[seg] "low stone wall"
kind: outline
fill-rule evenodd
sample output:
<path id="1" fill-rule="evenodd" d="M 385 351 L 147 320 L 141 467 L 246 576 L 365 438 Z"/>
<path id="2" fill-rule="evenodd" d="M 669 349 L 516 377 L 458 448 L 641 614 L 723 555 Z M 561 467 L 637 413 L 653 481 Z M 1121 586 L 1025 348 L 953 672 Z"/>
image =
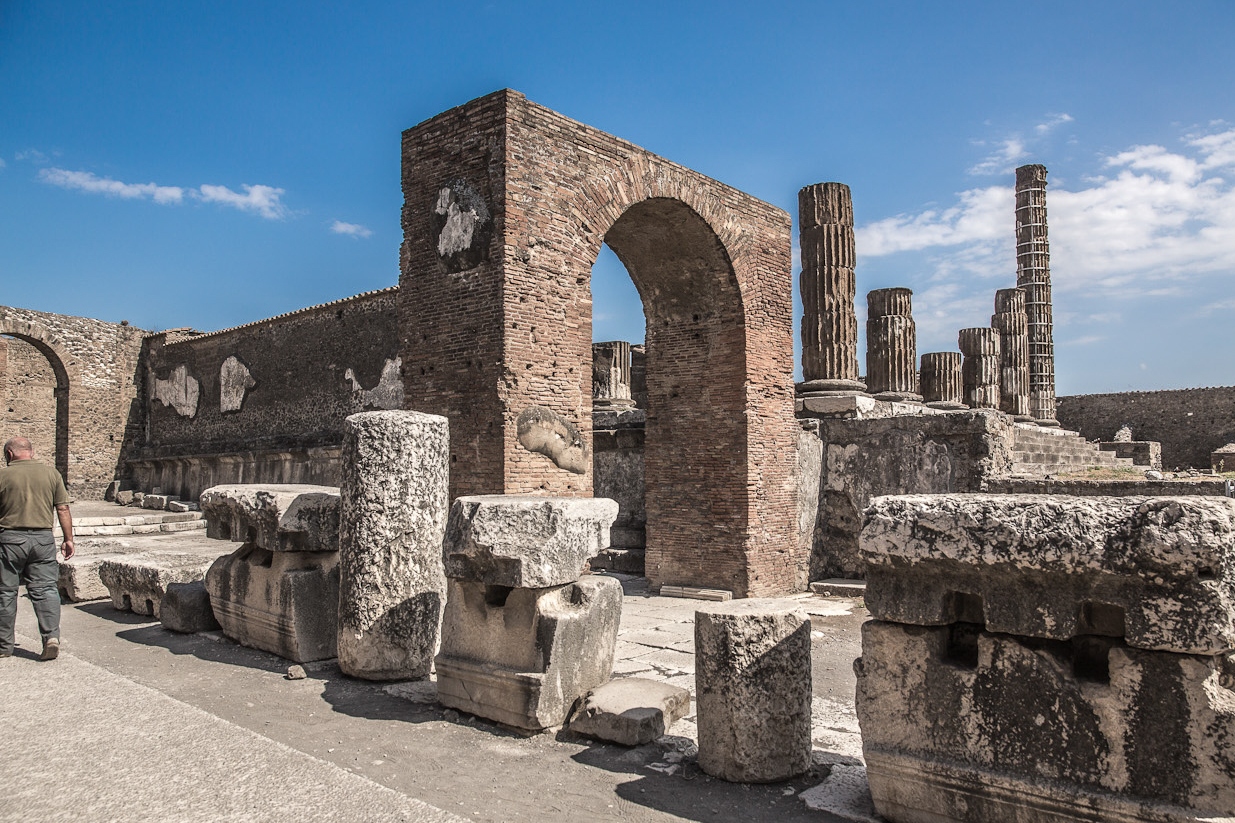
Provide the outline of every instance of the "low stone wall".
<path id="1" fill-rule="evenodd" d="M 140 491 L 149 492 L 157 488 L 163 493 L 175 495 L 184 500 L 197 500 L 202 491 L 212 486 L 230 484 L 285 484 L 335 486 L 339 485 L 341 444 L 317 447 L 279 450 L 258 450 L 179 456 L 140 456 L 128 463 L 128 484 Z"/>
<path id="2" fill-rule="evenodd" d="M 1010 478 L 989 479 L 983 487 L 984 491 L 1000 494 L 1043 494 L 1087 497 L 1100 496 L 1226 496 L 1225 480 L 1218 478 L 1192 478 L 1184 480 L 1157 480 L 1139 479 L 1117 480 L 1089 480 Z"/>
<path id="3" fill-rule="evenodd" d="M 644 554 L 646 535 L 645 489 L 644 474 L 645 412 L 634 409 L 621 412 L 596 412 L 593 416 L 593 478 L 594 496 L 613 499 L 619 504 L 619 512 L 610 532 L 610 547 L 593 562 L 593 567 L 640 574 L 644 573 Z"/>

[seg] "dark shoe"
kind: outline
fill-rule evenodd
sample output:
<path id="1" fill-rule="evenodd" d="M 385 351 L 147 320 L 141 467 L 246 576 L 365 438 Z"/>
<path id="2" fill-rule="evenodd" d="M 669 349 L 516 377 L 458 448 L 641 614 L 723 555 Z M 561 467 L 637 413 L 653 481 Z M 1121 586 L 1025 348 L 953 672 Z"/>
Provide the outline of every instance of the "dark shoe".
<path id="1" fill-rule="evenodd" d="M 47 640 L 44 644 L 40 660 L 45 661 L 55 660 L 58 656 L 60 648 L 60 643 L 59 638 L 53 637 Z"/>

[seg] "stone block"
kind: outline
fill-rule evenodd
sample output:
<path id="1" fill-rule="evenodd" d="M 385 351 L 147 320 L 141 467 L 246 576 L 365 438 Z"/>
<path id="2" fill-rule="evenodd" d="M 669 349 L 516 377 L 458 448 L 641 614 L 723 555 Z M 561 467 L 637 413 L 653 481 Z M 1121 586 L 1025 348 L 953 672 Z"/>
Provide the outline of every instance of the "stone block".
<path id="1" fill-rule="evenodd" d="M 1135 648 L 1207 655 L 1235 650 L 1235 500 L 1211 497 L 1130 498 L 976 494 L 972 495 L 917 495 L 877 498 L 867 510 L 860 541 L 867 568 L 866 605 L 874 618 L 907 624 L 933 626 L 962 622 L 981 624 L 988 631 L 1064 642 L 1083 635 L 1114 637 Z"/>
<path id="2" fill-rule="evenodd" d="M 118 480 L 113 480 L 106 488 L 103 499 L 108 502 L 116 502 L 118 494 L 122 483 Z"/>
<path id="3" fill-rule="evenodd" d="M 77 602 L 102 599 L 111 597 L 107 587 L 99 577 L 99 567 L 104 560 L 124 558 L 125 552 L 112 552 L 89 555 L 82 554 L 79 542 L 78 552 L 72 559 L 59 561 L 59 570 L 58 587 L 64 598 L 73 602 Z"/>
<path id="4" fill-rule="evenodd" d="M 205 584 L 215 616 L 226 635 L 240 644 L 267 651 L 299 663 L 336 657 L 337 644 L 339 588 L 338 552 L 269 551 L 246 542 L 232 554 L 219 558 L 210 568 L 205 578 Z"/>
<path id="5" fill-rule="evenodd" d="M 760 783 L 781 781 L 803 773 L 811 764 L 811 675 L 810 622 L 805 612 L 777 602 L 756 599 L 704 605 L 695 614 L 696 711 L 700 769 L 713 776 L 733 782 Z"/>
<path id="6" fill-rule="evenodd" d="M 444 551 L 446 577 L 497 586 L 536 589 L 563 585 L 578 579 L 588 560 L 609 546 L 610 527 L 618 514 L 618 503 L 605 498 L 568 498 L 508 495 L 463 496 L 454 501 L 447 527 Z"/>
<path id="7" fill-rule="evenodd" d="M 158 618 L 166 587 L 173 583 L 186 583 L 202 579 L 213 558 L 200 555 L 154 554 L 141 553 L 101 560 L 98 568 L 99 580 L 106 586 L 115 608 Z"/>
<path id="8" fill-rule="evenodd" d="M 447 418 L 408 411 L 379 411 L 352 415 L 345 420 L 341 485 L 339 615 L 338 655 L 340 668 L 348 675 L 378 680 L 423 678 L 429 675 L 438 643 L 440 621 L 446 592 L 442 547 L 448 513 L 449 442 Z"/>
<path id="9" fill-rule="evenodd" d="M 688 714 L 690 707 L 690 691 L 663 682 L 631 677 L 609 681 L 588 694 L 570 722 L 569 729 L 580 734 L 628 746 L 636 746 L 651 742 L 663 736 L 674 722 Z"/>
<path id="10" fill-rule="evenodd" d="M 206 518 L 208 537 L 252 543 L 258 548 L 274 552 L 332 552 L 338 549 L 340 495 L 337 487 L 306 485 L 269 485 L 239 484 L 215 486 L 205 490 L 200 496 L 200 507 Z"/>
<path id="11" fill-rule="evenodd" d="M 129 505 L 134 507 L 141 508 L 143 504 L 144 496 L 145 496 L 143 492 L 135 491 L 132 495 Z"/>
<path id="12" fill-rule="evenodd" d="M 576 701 L 610 678 L 622 603 L 622 587 L 615 578 L 588 576 L 567 585 L 539 589 L 511 588 L 470 581 L 448 580 L 448 599 L 443 618 L 441 651 L 435 659 L 439 703 L 518 728 L 540 730 L 563 725 Z"/>
<path id="13" fill-rule="evenodd" d="M 193 633 L 220 629 L 220 625 L 214 616 L 207 591 L 202 580 L 197 580 L 189 583 L 171 583 L 167 585 L 159 612 L 160 620 L 164 628 L 181 633 Z"/>
<path id="14" fill-rule="evenodd" d="M 1235 801 L 1235 660 L 1135 649 L 1116 640 L 1076 642 L 1046 641 L 947 627 L 917 627 L 871 620 L 863 628 L 862 656 L 857 662 L 857 708 L 870 787 L 879 815 L 894 821 L 1017 821 L 1024 823 L 1229 820 Z"/>
<path id="15" fill-rule="evenodd" d="M 169 502 L 178 501 L 178 497 L 167 495 L 147 494 L 143 496 L 142 507 L 146 509 L 159 510 L 167 510 Z"/>
<path id="16" fill-rule="evenodd" d="M 185 513 L 198 511 L 199 507 L 197 503 L 174 500 L 170 500 L 167 505 L 166 510 L 175 513 Z"/>

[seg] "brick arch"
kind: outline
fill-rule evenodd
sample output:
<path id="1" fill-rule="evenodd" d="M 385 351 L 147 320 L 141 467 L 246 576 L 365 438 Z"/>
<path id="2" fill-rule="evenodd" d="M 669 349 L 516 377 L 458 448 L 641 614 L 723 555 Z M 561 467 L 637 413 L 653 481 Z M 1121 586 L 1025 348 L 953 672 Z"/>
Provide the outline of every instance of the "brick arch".
<path id="1" fill-rule="evenodd" d="M 69 431 L 74 428 L 73 416 L 77 413 L 77 390 L 80 385 L 78 365 L 69 355 L 66 346 L 49 330 L 39 324 L 0 316 L 0 335 L 16 338 L 31 344 L 49 361 L 56 379 L 56 427 L 54 465 L 68 484 L 69 482 Z"/>
<path id="2" fill-rule="evenodd" d="M 790 219 L 786 212 L 503 90 L 445 113 L 403 133 L 404 237 L 400 286 L 400 331 L 407 407 L 448 416 L 451 424 L 452 494 L 509 493 L 591 495 L 590 459 L 552 459 L 525 446 L 519 435 L 521 422 L 535 418 L 586 450 L 591 444 L 591 267 L 607 239 L 643 295 L 649 333 L 649 380 L 659 380 L 650 442 L 648 477 L 648 576 L 653 585 L 678 584 L 725 588 L 742 597 L 796 590 L 805 583 L 806 558 L 797 556 L 795 477 L 797 425 L 793 415 Z"/>

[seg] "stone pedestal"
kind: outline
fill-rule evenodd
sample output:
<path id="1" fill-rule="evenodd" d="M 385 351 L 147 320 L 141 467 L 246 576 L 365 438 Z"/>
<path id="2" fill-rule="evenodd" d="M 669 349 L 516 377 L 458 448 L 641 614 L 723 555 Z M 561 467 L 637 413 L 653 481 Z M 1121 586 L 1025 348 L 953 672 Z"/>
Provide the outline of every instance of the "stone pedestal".
<path id="1" fill-rule="evenodd" d="M 905 288 L 889 288 L 868 292 L 867 345 L 867 390 L 878 399 L 890 401 L 921 401 L 917 385 L 916 329 L 912 316 L 912 290 Z"/>
<path id="2" fill-rule="evenodd" d="M 932 352 L 921 355 L 921 366 L 920 383 L 923 399 L 929 407 L 944 410 L 962 410 L 968 407 L 963 402 L 962 358 L 959 352 Z"/>
<path id="3" fill-rule="evenodd" d="M 974 409 L 990 408 L 997 409 L 999 405 L 1000 343 L 998 332 L 989 328 L 960 329 L 958 336 L 959 347 L 963 356 L 962 370 L 963 396 L 965 404 Z"/>
<path id="4" fill-rule="evenodd" d="M 1046 204 L 1046 168 L 1041 165 L 1026 165 L 1016 169 L 1016 220 L 1017 286 L 1025 292 L 1028 323 L 1030 414 L 1042 425 L 1057 426 L 1056 413 L 1053 337 L 1053 320 Z"/>
<path id="5" fill-rule="evenodd" d="M 799 190 L 799 227 L 802 268 L 800 282 L 804 313 L 801 328 L 803 355 L 803 382 L 797 386 L 799 395 L 825 396 L 863 393 L 867 387 L 860 381 L 857 354 L 857 322 L 854 304 L 856 295 L 855 264 L 856 260 L 852 200 L 849 187 L 840 183 L 819 183 Z"/>
<path id="6" fill-rule="evenodd" d="M 806 613 L 771 601 L 741 600 L 700 607 L 695 616 L 696 683 L 699 765 L 707 774 L 734 782 L 761 783 L 783 781 L 804 772 L 811 764 L 811 684 L 810 623 Z"/>
<path id="7" fill-rule="evenodd" d="M 866 513 L 861 542 L 867 569 L 866 602 L 873 619 L 864 626 L 856 702 L 872 796 L 880 816 L 897 821 L 1012 820 L 1039 823 L 1074 821 L 1190 821 L 1228 819 L 1235 799 L 1235 552 L 1235 500 L 1203 497 L 1139 498 L 1009 495 L 920 495 L 877 498 Z"/>
<path id="8" fill-rule="evenodd" d="M 171 583 L 167 585 L 159 611 L 160 621 L 164 628 L 181 633 L 192 633 L 217 630 L 220 626 L 213 614 L 203 581 L 198 580 L 188 583 Z"/>
<path id="9" fill-rule="evenodd" d="M 592 344 L 592 401 L 594 410 L 603 409 L 621 410 L 635 408 L 635 403 L 632 394 L 631 345 L 623 340 Z"/>
<path id="10" fill-rule="evenodd" d="M 445 539 L 445 571 L 449 580 L 440 654 L 435 659 L 440 703 L 522 729 L 539 730 L 562 725 L 577 700 L 610 677 L 623 594 L 616 578 L 580 575 L 586 560 L 608 546 L 609 530 L 619 509 L 614 501 L 601 498 L 564 498 L 491 495 L 458 498 L 452 506 Z"/>
<path id="11" fill-rule="evenodd" d="M 1034 418 L 1030 415 L 1029 392 L 1028 319 L 1026 312 L 1025 293 L 1020 289 L 1004 289 L 996 292 L 995 303 L 995 312 L 992 316 L 991 326 L 999 333 L 1000 345 L 1000 394 L 999 409 L 1011 415 L 1021 422 L 1031 422 Z"/>
<path id="12" fill-rule="evenodd" d="M 449 439 L 447 418 L 408 411 L 379 411 L 353 415 L 345 421 L 341 494 L 338 658 L 341 670 L 348 675 L 377 680 L 427 678 L 436 649 L 446 585 L 441 554 L 448 512 Z"/>

